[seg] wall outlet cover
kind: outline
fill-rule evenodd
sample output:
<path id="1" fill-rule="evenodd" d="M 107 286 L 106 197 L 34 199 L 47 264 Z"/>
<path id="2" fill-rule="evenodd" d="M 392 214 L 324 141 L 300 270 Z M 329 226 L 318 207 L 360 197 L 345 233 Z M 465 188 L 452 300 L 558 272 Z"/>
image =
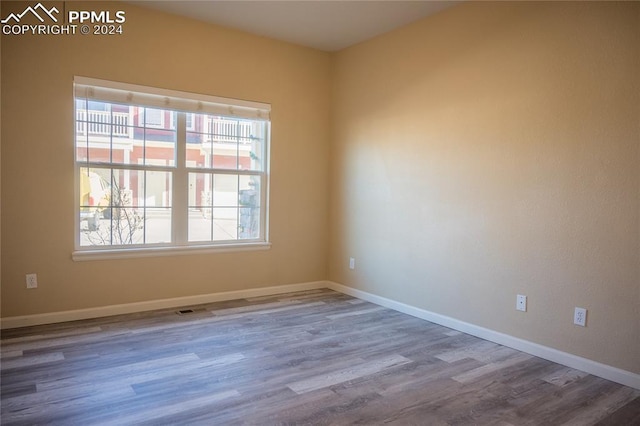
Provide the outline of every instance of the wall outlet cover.
<path id="1" fill-rule="evenodd" d="M 575 307 L 574 314 L 574 324 L 579 326 L 586 327 L 586 323 L 587 311 L 585 308 Z"/>
<path id="2" fill-rule="evenodd" d="M 38 284 L 37 283 L 37 275 L 35 274 L 27 274 L 26 277 L 26 286 L 28 289 L 32 289 L 37 288 Z"/>
<path id="3" fill-rule="evenodd" d="M 524 312 L 526 312 L 527 308 L 527 296 L 523 295 L 517 295 L 516 304 L 516 310 Z"/>

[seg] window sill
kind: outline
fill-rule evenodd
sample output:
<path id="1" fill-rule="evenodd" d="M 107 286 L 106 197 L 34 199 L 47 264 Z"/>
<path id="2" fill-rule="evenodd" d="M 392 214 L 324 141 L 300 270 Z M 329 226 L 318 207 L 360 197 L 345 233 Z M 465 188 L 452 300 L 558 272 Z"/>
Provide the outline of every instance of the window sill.
<path id="1" fill-rule="evenodd" d="M 84 261 L 105 260 L 168 256 L 203 254 L 233 252 L 267 250 L 271 249 L 271 243 L 267 242 L 260 242 L 256 243 L 233 244 L 221 245 L 207 245 L 176 247 L 153 247 L 122 249 L 79 250 L 72 253 L 72 261 Z"/>

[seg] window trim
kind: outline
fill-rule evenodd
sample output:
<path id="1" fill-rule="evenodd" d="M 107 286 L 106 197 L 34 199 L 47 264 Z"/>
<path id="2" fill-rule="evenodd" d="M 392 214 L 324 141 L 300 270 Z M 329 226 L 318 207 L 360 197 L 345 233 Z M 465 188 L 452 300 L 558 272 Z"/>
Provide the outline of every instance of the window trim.
<path id="1" fill-rule="evenodd" d="M 170 110 L 172 114 L 179 113 L 177 127 L 185 131 L 185 135 L 178 134 L 178 141 L 176 145 L 176 167 L 168 167 L 173 173 L 172 191 L 176 194 L 182 179 L 191 172 L 209 172 L 215 174 L 222 169 L 206 169 L 190 167 L 185 161 L 186 139 L 181 145 L 180 138 L 186 136 L 186 114 L 208 114 L 262 121 L 266 122 L 263 170 L 255 171 L 230 169 L 226 172 L 242 175 L 257 175 L 262 177 L 261 191 L 261 228 L 260 237 L 256 239 L 213 241 L 189 241 L 183 233 L 187 233 L 188 220 L 183 221 L 184 229 L 176 229 L 174 217 L 187 216 L 188 202 L 175 205 L 175 197 L 172 204 L 172 242 L 124 245 L 85 246 L 81 245 L 80 214 L 77 204 L 77 196 L 79 192 L 81 164 L 76 160 L 77 122 L 74 114 L 74 163 L 75 185 L 74 206 L 75 229 L 74 233 L 75 247 L 71 257 L 75 261 L 182 255 L 194 254 L 262 250 L 270 250 L 269 227 L 270 157 L 270 105 L 256 102 L 232 99 L 109 81 L 76 76 L 74 80 L 73 108 L 75 112 L 77 97 L 108 102 Z M 106 163 L 98 165 L 90 162 L 84 167 L 96 167 L 138 169 L 139 165 Z M 184 199 L 188 196 L 188 186 L 182 189 Z M 181 213 L 182 207 L 187 207 L 187 211 Z"/>
<path id="2" fill-rule="evenodd" d="M 72 261 L 85 261 L 108 260 L 153 257 L 219 253 L 254 251 L 270 250 L 272 242 L 250 242 L 239 244 L 235 243 L 199 244 L 194 243 L 188 246 L 147 246 L 141 247 L 137 246 L 129 248 L 110 248 L 95 250 L 75 250 L 72 254 Z"/>
<path id="3" fill-rule="evenodd" d="M 78 76 L 74 76 L 74 95 L 109 102 L 131 104 L 188 112 L 203 113 L 269 121 L 270 117 L 271 105 L 266 103 L 221 97 L 125 83 Z"/>

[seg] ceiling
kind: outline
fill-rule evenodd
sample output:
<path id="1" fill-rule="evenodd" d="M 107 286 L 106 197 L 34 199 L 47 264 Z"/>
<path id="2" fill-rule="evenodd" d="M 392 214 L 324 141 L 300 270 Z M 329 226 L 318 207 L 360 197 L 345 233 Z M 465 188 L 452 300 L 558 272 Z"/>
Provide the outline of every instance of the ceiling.
<path id="1" fill-rule="evenodd" d="M 254 34 L 331 52 L 340 50 L 420 19 L 457 4 L 460 1 L 413 1 L 397 0 L 375 1 L 362 0 L 356 1 L 315 0 L 264 1 L 239 1 L 129 1 L 137 5 L 241 30 Z"/>

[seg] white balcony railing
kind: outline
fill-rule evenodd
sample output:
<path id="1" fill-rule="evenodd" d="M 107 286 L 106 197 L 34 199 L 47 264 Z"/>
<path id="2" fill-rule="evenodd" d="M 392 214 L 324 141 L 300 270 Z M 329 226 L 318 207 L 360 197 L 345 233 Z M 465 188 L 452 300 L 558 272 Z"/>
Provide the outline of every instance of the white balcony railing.
<path id="1" fill-rule="evenodd" d="M 76 135 L 86 135 L 87 131 L 91 135 L 109 136 L 113 131 L 113 136 L 120 137 L 130 137 L 130 133 L 132 129 L 129 124 L 129 113 L 123 112 L 95 111 L 96 110 L 76 110 Z"/>
<path id="2" fill-rule="evenodd" d="M 129 138 L 133 137 L 133 125 L 130 114 L 126 112 L 116 112 L 89 110 L 76 110 L 76 134 L 80 136 L 88 135 L 105 136 L 112 136 Z M 250 144 L 254 138 L 256 131 L 252 122 L 221 118 L 209 116 L 201 116 L 203 121 L 197 127 L 201 131 L 200 136 L 202 142 Z M 187 123 L 188 127 L 196 128 L 193 122 Z M 166 130 L 174 129 L 172 125 Z M 173 125 L 173 120 L 169 122 Z"/>
<path id="3" fill-rule="evenodd" d="M 207 117 L 206 124 L 206 128 L 207 132 L 206 137 L 206 141 L 210 141 L 222 143 L 239 143 L 243 144 L 251 142 L 253 135 L 252 122 L 222 119 L 222 118 Z"/>

